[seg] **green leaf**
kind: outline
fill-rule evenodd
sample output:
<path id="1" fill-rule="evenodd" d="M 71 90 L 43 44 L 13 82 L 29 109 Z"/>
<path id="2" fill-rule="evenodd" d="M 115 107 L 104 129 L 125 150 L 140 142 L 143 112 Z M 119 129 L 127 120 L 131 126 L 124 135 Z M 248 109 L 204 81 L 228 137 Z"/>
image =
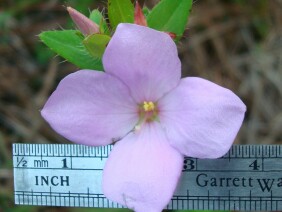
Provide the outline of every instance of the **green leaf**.
<path id="1" fill-rule="evenodd" d="M 104 18 L 102 13 L 98 10 L 96 9 L 92 11 L 89 18 L 94 22 L 99 25 L 101 34 L 108 34 L 109 36 L 110 32 L 108 28 L 107 24 Z"/>
<path id="2" fill-rule="evenodd" d="M 142 11 L 143 11 L 144 16 L 147 17 L 149 15 L 150 11 L 147 7 L 143 7 Z"/>
<path id="3" fill-rule="evenodd" d="M 134 21 L 134 7 L 131 1 L 129 0 L 108 0 L 108 15 L 112 29 L 115 29 L 119 23 L 133 23 Z"/>
<path id="4" fill-rule="evenodd" d="M 182 36 L 183 33 L 185 29 L 192 4 L 192 0 L 162 0 L 159 4 L 155 6 L 148 16 L 147 19 L 148 26 L 157 30 L 175 33 L 178 37 Z"/>
<path id="5" fill-rule="evenodd" d="M 75 30 L 66 30 L 62 31 L 48 31 L 44 32 L 39 35 L 40 39 L 52 50 L 70 62 L 83 69 L 103 70 L 103 67 L 101 59 L 93 57 L 86 49 L 83 44 L 83 37 L 79 36 L 79 32 Z"/>
<path id="6" fill-rule="evenodd" d="M 89 18 L 94 22 L 99 25 L 100 25 L 101 20 L 103 19 L 103 15 L 102 14 L 99 10 L 96 9 L 92 11 Z"/>
<path id="7" fill-rule="evenodd" d="M 110 36 L 103 34 L 94 34 L 89 36 L 83 41 L 83 43 L 84 45 L 89 52 L 95 57 L 102 58 L 103 55 L 107 45 L 109 42 L 111 38 Z"/>

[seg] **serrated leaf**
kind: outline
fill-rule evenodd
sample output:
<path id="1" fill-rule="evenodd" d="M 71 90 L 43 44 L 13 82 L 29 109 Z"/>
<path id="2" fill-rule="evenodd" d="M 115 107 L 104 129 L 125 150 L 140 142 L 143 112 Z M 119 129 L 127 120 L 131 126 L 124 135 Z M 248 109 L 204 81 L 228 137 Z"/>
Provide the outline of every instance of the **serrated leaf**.
<path id="1" fill-rule="evenodd" d="M 134 21 L 134 6 L 130 0 L 108 0 L 108 15 L 112 29 L 115 29 L 119 23 L 133 23 Z"/>
<path id="2" fill-rule="evenodd" d="M 104 18 L 102 13 L 98 10 L 96 9 L 92 11 L 89 18 L 94 22 L 99 25 L 101 34 L 108 34 L 109 36 L 110 32 L 108 28 L 107 24 Z"/>
<path id="3" fill-rule="evenodd" d="M 94 34 L 89 36 L 83 41 L 83 43 L 84 45 L 89 52 L 95 57 L 102 58 L 103 55 L 107 45 L 109 42 L 111 38 L 110 36 L 103 34 Z"/>
<path id="4" fill-rule="evenodd" d="M 192 0 L 162 0 L 161 2 L 154 7 L 147 17 L 147 20 L 148 26 L 157 30 L 175 33 L 178 37 L 182 36 L 183 33 L 188 20 L 189 13 L 192 6 Z"/>
<path id="5" fill-rule="evenodd" d="M 86 49 L 83 44 L 83 40 L 81 36 L 79 36 L 79 31 L 73 30 L 65 30 L 63 31 L 48 31 L 44 32 L 39 35 L 40 39 L 52 50 L 70 62 L 83 69 L 103 70 L 103 67 L 101 59 L 93 57 Z"/>

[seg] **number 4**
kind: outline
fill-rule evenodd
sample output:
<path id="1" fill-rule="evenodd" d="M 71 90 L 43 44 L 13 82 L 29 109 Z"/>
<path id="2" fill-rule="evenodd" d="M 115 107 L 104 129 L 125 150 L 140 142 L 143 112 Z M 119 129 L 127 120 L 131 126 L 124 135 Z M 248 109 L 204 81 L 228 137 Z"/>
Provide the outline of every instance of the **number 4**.
<path id="1" fill-rule="evenodd" d="M 254 169 L 252 170 L 259 170 L 260 165 L 259 167 L 257 160 L 254 161 L 248 166 Z"/>

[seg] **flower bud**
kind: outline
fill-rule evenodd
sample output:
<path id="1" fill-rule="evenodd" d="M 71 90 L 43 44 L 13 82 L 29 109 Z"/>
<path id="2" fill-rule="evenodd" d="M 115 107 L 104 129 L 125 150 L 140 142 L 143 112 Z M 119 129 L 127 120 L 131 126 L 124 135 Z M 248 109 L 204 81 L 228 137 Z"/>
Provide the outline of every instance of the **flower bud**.
<path id="1" fill-rule="evenodd" d="M 137 0 L 136 2 L 134 16 L 134 23 L 142 26 L 147 26 L 147 22 L 142 10 L 142 9 L 139 4 Z"/>
<path id="2" fill-rule="evenodd" d="M 70 7 L 67 7 L 67 10 L 73 21 L 81 32 L 85 35 L 87 36 L 88 35 L 99 33 L 99 26 L 91 20 L 85 16 L 81 13 L 74 9 Z"/>

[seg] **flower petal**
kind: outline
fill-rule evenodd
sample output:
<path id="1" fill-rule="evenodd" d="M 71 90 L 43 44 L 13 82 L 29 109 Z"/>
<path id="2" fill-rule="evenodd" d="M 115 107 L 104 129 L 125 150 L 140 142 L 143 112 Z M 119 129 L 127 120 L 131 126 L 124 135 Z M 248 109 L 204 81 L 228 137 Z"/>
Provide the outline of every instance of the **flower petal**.
<path id="1" fill-rule="evenodd" d="M 111 75 L 100 72 L 86 70 L 82 70 L 69 75 L 62 80 L 55 91 L 48 100 L 41 112 L 42 116 L 47 120 L 54 130 L 70 140 L 77 143 L 89 145 L 106 145 L 112 143 L 113 139 L 117 139 L 123 136 L 131 130 L 138 121 L 138 116 L 136 103 L 132 99 L 126 86 L 119 80 Z"/>
<path id="2" fill-rule="evenodd" d="M 106 196 L 113 201 L 117 202 L 130 208 L 137 212 L 160 212 L 169 202 L 173 194 L 182 171 L 183 163 L 183 156 L 170 146 L 167 141 L 162 129 L 158 123 L 151 123 L 142 127 L 140 131 L 128 135 L 122 140 L 116 143 L 106 163 L 103 174 L 103 191 Z"/>
<path id="3" fill-rule="evenodd" d="M 246 107 L 242 101 L 231 91 L 206 80 L 194 77 L 189 77 L 181 80 L 179 86 L 160 100 L 158 104 L 160 111 L 160 121 L 165 128 L 170 144 L 178 149 L 183 154 L 191 157 L 206 158 L 215 158 L 223 156 L 230 148 L 238 132 L 243 120 Z"/>
<path id="4" fill-rule="evenodd" d="M 176 45 L 170 37 L 165 33 L 154 30 L 147 27 L 131 24 L 119 24 L 114 35 L 106 48 L 103 58 L 104 67 L 107 73 L 110 73 L 121 79 L 126 84 L 127 84 L 134 99 L 139 103 L 147 100 L 150 101 L 156 101 L 166 93 L 175 87 L 179 82 L 181 75 L 181 65 L 178 57 Z"/>

